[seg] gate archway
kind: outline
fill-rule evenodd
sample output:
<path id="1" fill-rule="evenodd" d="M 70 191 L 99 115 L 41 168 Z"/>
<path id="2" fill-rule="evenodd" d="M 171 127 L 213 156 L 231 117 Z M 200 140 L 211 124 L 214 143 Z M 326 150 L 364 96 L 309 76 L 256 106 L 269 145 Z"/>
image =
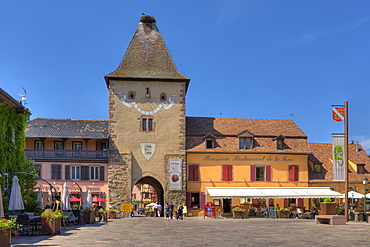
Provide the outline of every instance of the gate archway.
<path id="1" fill-rule="evenodd" d="M 162 205 L 162 210 L 164 207 L 164 191 L 163 187 L 160 182 L 156 179 L 150 176 L 146 176 L 141 178 L 136 182 L 134 186 L 138 185 L 139 184 L 147 184 L 153 187 L 153 188 L 156 192 L 157 198 L 152 201 L 153 202 L 157 202 Z M 162 217 L 163 215 L 163 209 L 161 215 Z"/>

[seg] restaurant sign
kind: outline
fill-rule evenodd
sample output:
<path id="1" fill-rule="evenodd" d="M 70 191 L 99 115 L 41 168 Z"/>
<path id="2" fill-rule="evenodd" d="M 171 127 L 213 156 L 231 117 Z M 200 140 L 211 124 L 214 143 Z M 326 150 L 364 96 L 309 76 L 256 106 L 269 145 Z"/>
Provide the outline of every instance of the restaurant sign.
<path id="1" fill-rule="evenodd" d="M 207 217 L 212 217 L 216 218 L 216 209 L 215 205 L 212 202 L 208 202 L 204 207 L 204 218 Z"/>

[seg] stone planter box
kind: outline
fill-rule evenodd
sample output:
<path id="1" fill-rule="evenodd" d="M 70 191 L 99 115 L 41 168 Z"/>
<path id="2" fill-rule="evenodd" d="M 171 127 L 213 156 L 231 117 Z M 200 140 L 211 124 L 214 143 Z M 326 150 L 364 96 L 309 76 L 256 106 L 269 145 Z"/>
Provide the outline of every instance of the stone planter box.
<path id="1" fill-rule="evenodd" d="M 82 218 L 84 223 L 89 224 L 95 223 L 95 213 L 93 212 L 82 212 Z"/>
<path id="2" fill-rule="evenodd" d="M 56 233 L 60 233 L 61 231 L 61 227 L 62 217 L 58 217 L 57 219 L 56 217 L 50 225 L 48 221 L 47 223 L 45 218 L 43 218 L 41 219 L 42 233 L 42 235 L 46 234 L 50 234 L 53 235 Z"/>
<path id="3" fill-rule="evenodd" d="M 320 211 L 321 209 L 320 215 L 336 215 L 336 210 L 337 204 L 335 203 L 320 203 Z"/>
<path id="4" fill-rule="evenodd" d="M 0 231 L 0 247 L 10 247 L 11 245 L 11 229 L 9 228 L 1 228 Z"/>

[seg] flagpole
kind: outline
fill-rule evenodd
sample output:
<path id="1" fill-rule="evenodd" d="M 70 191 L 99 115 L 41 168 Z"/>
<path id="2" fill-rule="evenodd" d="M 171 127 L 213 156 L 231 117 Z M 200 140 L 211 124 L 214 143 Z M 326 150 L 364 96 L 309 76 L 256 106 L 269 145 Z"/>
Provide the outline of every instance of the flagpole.
<path id="1" fill-rule="evenodd" d="M 344 135 L 345 133 L 344 140 L 344 156 L 345 181 L 345 214 L 346 220 L 348 223 L 348 211 L 349 207 L 348 200 L 348 186 L 349 188 L 348 179 L 348 152 L 348 121 L 348 101 L 347 101 L 345 102 L 344 103 Z"/>

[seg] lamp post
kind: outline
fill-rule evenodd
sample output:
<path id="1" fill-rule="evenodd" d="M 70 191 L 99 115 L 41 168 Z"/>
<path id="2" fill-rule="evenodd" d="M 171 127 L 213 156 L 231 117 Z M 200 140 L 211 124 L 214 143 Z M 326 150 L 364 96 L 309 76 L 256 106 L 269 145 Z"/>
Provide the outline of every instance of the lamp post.
<path id="1" fill-rule="evenodd" d="M 366 218 L 366 185 L 367 185 L 369 181 L 366 177 L 363 179 L 364 189 L 364 221 L 368 220 Z"/>

